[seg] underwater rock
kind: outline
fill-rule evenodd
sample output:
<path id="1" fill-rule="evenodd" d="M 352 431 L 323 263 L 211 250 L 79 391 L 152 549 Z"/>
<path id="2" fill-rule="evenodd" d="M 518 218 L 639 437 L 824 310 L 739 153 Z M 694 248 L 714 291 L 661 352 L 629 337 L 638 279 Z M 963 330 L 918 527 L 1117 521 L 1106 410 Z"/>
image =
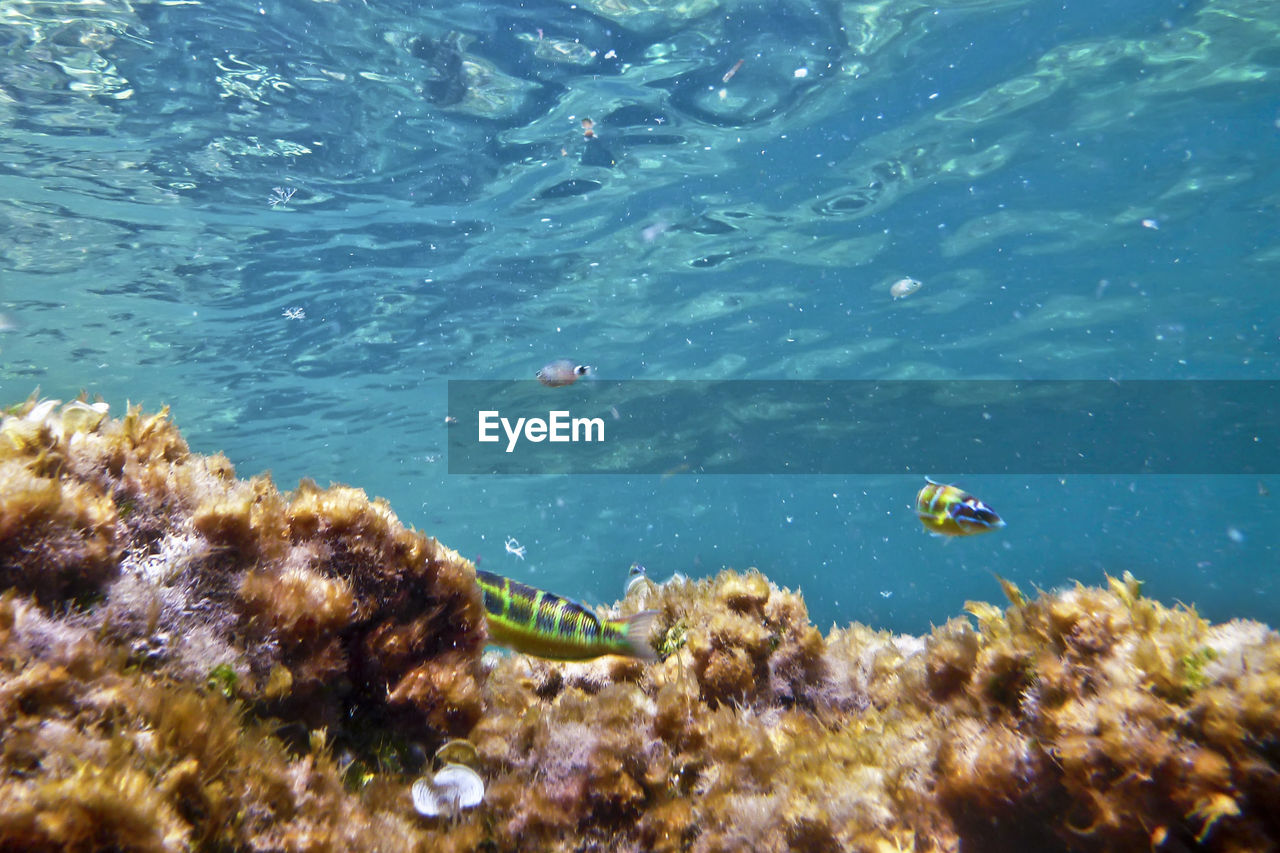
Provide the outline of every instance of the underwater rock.
<path id="1" fill-rule="evenodd" d="M 281 495 L 266 476 L 239 481 L 226 458 L 192 455 L 165 412 L 148 416 L 133 408 L 118 421 L 80 401 L 64 407 L 32 399 L 11 409 L 0 425 L 0 577 L 6 591 L 10 671 L 0 687 L 9 696 L 7 733 L 27 727 L 33 732 L 21 754 L 7 753 L 6 794 L 35 821 L 27 830 L 0 831 L 0 842 L 38 843 L 42 831 L 77 845 L 109 803 L 96 789 L 139 789 L 138 773 L 150 773 L 153 790 L 133 807 L 157 810 L 156 844 L 118 834 L 118 847 L 167 847 L 177 837 L 198 841 L 206 830 L 234 848 L 249 845 L 248 829 L 202 823 L 220 814 L 199 806 L 200 821 L 181 812 L 193 789 L 207 798 L 213 784 L 232 815 L 241 809 L 223 776 L 231 756 L 199 760 L 187 783 L 165 782 L 212 726 L 226 729 L 218 749 L 244 751 L 242 772 L 254 776 L 254 738 L 268 737 L 246 719 L 268 720 L 283 767 L 261 772 L 301 773 L 285 751 L 319 738 L 359 772 L 468 732 L 480 715 L 484 617 L 471 565 L 452 551 L 401 525 L 389 507 L 356 489 L 303 482 L 293 494 Z M 178 741 L 147 741 L 146 749 L 120 746 L 131 726 L 156 731 L 175 714 L 188 714 Z M 323 772 L 336 796 L 346 796 L 336 761 L 308 754 L 308 773 Z M 57 798 L 87 798 L 82 811 L 54 820 Z M 108 737 L 92 728 L 117 717 L 127 731 Z M 282 830 L 295 806 L 272 804 Z M 305 798 L 303 789 L 289 795 L 269 789 L 263 795 L 290 801 Z"/>
<path id="2" fill-rule="evenodd" d="M 31 400 L 23 412 L 6 417 L 0 425 L 0 587 L 21 592 L 49 606 L 98 594 L 116 575 L 123 546 L 117 508 L 109 496 L 59 474 L 68 463 L 67 449 L 86 432 L 96 429 L 105 415 L 78 401 L 57 412 L 51 400 L 37 405 Z M 97 417 L 86 417 L 86 410 Z"/>
<path id="3" fill-rule="evenodd" d="M 661 610 L 657 646 L 665 660 L 636 674 L 602 661 L 568 665 L 510 657 L 495 661 L 486 684 L 486 712 L 474 732 L 498 849 L 575 849 L 573 839 L 609 837 L 618 846 L 650 850 L 1024 850 L 1035 844 L 1044 850 L 1263 849 L 1280 835 L 1280 821 L 1272 807 L 1280 793 L 1275 754 L 1280 742 L 1280 636 L 1256 622 L 1209 626 L 1191 610 L 1145 600 L 1131 578 L 1028 598 L 1004 581 L 1009 609 L 970 601 L 971 620 L 958 616 L 924 638 L 894 636 L 855 624 L 822 637 L 809 623 L 799 594 L 779 589 L 758 573 L 724 573 L 713 579 L 653 585 L 613 609 L 617 618 L 644 606 Z"/>
<path id="4" fill-rule="evenodd" d="M 978 601 L 925 637 L 896 636 L 855 623 L 823 634 L 810 624 L 803 599 L 753 571 L 643 585 L 603 615 L 614 619 L 655 608 L 657 664 L 616 656 L 568 664 L 482 651 L 486 624 L 472 565 L 434 540 L 403 527 L 389 507 L 354 488 L 306 483 L 284 495 L 264 476 L 239 481 L 226 457 L 193 455 L 165 413 L 108 419 L 103 404 L 30 401 L 7 410 L 0 434 L 0 848 L 111 850 L 723 850 L 992 851 L 1265 850 L 1280 840 L 1280 635 L 1258 622 L 1207 623 L 1192 609 L 1146 599 L 1132 576 L 1030 596 L 1003 580 L 1007 608 Z M 472 787 L 425 801 L 423 772 L 467 775 Z"/>

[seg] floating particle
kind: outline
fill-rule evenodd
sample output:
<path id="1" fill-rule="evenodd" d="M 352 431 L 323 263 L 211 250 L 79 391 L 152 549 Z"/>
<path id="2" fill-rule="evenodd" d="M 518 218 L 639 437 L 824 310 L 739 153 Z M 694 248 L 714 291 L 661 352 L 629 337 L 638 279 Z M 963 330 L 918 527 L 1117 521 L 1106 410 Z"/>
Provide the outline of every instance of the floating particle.
<path id="1" fill-rule="evenodd" d="M 1149 218 L 1141 220 L 1141 225 L 1145 228 L 1155 230 L 1159 230 L 1159 224 L 1157 220 Z"/>
<path id="2" fill-rule="evenodd" d="M 484 798 L 484 783 L 480 776 L 464 765 L 451 763 L 445 765 L 431 777 L 418 779 L 411 787 L 411 793 L 415 808 L 419 814 L 430 817 L 453 814 L 477 806 Z"/>
<path id="3" fill-rule="evenodd" d="M 894 301 L 909 296 L 919 290 L 922 285 L 920 281 L 909 277 L 905 277 L 894 282 L 890 288 L 890 293 Z"/>
<path id="4" fill-rule="evenodd" d="M 641 234 L 642 239 L 647 243 L 653 242 L 670 228 L 670 224 L 664 221 L 658 221 L 642 229 Z"/>
<path id="5" fill-rule="evenodd" d="M 288 187 L 274 187 L 271 194 L 268 198 L 268 204 L 270 208 L 285 207 L 296 193 L 296 188 Z"/>
<path id="6" fill-rule="evenodd" d="M 722 80 L 723 83 L 728 83 L 738 72 L 743 66 L 746 60 L 742 59 L 739 59 L 729 71 L 723 75 Z"/>
<path id="7" fill-rule="evenodd" d="M 1227 536 L 1233 543 L 1242 544 L 1245 542 L 1246 538 L 1245 534 L 1238 528 L 1232 526 L 1227 529 Z"/>

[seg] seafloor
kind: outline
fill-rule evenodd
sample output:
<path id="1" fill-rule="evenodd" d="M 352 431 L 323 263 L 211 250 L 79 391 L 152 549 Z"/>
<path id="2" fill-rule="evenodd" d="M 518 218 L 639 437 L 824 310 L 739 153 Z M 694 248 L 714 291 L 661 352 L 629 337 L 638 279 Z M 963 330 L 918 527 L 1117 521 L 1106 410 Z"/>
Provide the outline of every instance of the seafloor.
<path id="1" fill-rule="evenodd" d="M 1267 625 L 1240 621 L 1210 626 L 1191 609 L 1145 599 L 1131 576 L 1030 597 L 1005 582 L 1006 607 L 970 601 L 962 614 L 923 637 L 896 636 L 857 624 L 823 634 L 809 623 L 803 599 L 753 571 L 659 586 L 641 582 L 613 612 L 658 608 L 657 664 L 612 657 L 577 665 L 484 653 L 485 621 L 471 563 L 426 535 L 405 528 L 387 505 L 350 488 L 305 483 L 282 495 L 267 477 L 239 480 L 226 457 L 194 455 L 164 413 L 110 419 L 102 404 L 31 401 L 10 408 L 0 433 L 0 687 L 0 848 L 34 850 L 453 850 L 1259 851 L 1280 844 L 1280 639 Z M 438 746 L 459 737 L 475 745 L 469 761 L 487 785 L 482 803 L 442 819 L 418 816 L 408 786 L 430 770 Z"/>

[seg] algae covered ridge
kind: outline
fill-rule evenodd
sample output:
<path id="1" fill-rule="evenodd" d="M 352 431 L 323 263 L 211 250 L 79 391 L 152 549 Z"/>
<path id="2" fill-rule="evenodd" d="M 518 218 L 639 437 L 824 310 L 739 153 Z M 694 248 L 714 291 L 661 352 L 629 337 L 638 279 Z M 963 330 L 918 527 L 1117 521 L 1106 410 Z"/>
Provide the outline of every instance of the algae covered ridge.
<path id="1" fill-rule="evenodd" d="M 1146 599 L 1131 576 L 1030 597 L 1006 581 L 1007 607 L 978 602 L 924 637 L 896 636 L 857 624 L 823 633 L 810 624 L 802 598 L 753 571 L 665 584 L 639 583 L 608 614 L 615 618 L 655 608 L 657 664 L 615 656 L 574 664 L 485 652 L 485 615 L 472 564 L 435 540 L 403 526 L 389 507 L 356 489 L 305 482 L 284 494 L 265 476 L 239 480 L 226 457 L 194 455 L 164 412 L 111 418 L 104 404 L 31 400 L 10 408 L 0 434 L 0 848 L 37 850 L 1149 850 L 1268 850 L 1280 846 L 1280 637 L 1254 621 L 1209 625 L 1191 609 Z M 410 792 L 442 745 L 468 762 L 485 786 L 479 804 L 429 817 L 418 814 Z"/>

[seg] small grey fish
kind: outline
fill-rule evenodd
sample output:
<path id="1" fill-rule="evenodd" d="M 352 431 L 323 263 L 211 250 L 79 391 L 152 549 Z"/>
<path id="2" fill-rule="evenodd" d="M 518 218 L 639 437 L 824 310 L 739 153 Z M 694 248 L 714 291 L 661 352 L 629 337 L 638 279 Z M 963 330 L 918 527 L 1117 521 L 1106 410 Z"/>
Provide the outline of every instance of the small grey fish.
<path id="1" fill-rule="evenodd" d="M 589 374 L 591 370 L 590 366 L 580 364 L 576 365 L 570 359 L 559 359 L 546 365 L 537 372 L 536 377 L 541 384 L 551 387 L 561 387 L 573 384 L 580 378 Z"/>

